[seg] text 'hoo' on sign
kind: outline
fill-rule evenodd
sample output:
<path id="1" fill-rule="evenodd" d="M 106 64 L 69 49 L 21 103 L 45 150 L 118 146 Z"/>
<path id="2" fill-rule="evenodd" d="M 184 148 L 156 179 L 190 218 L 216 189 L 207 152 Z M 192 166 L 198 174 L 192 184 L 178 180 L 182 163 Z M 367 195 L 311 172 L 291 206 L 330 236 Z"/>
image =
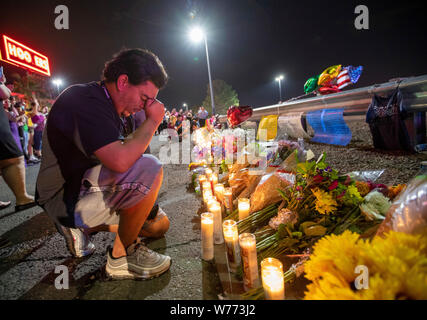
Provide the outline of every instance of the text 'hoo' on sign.
<path id="1" fill-rule="evenodd" d="M 49 61 L 47 57 L 24 45 L 12 39 L 5 35 L 3 35 L 4 45 L 4 50 L 6 54 L 4 61 L 20 66 L 45 75 L 50 76 L 50 72 Z"/>

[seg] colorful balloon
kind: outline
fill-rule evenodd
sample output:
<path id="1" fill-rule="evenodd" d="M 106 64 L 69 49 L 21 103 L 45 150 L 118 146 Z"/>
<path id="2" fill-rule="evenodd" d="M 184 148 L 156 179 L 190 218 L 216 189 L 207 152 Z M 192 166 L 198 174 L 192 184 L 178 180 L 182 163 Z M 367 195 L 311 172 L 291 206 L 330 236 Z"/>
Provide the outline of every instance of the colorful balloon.
<path id="1" fill-rule="evenodd" d="M 304 86 L 304 92 L 307 94 L 312 92 L 316 90 L 318 87 L 317 83 L 319 78 L 319 75 L 316 76 L 311 78 L 310 78 L 307 80 Z"/>
<path id="2" fill-rule="evenodd" d="M 346 67 L 346 68 L 348 71 L 350 79 L 353 84 L 357 82 L 359 79 L 363 70 L 363 67 L 361 66 L 356 67 L 350 66 Z"/>
<path id="3" fill-rule="evenodd" d="M 320 76 L 319 75 L 318 84 L 320 86 L 327 86 L 337 77 L 341 70 L 341 65 L 334 65 L 324 70 Z"/>
<path id="4" fill-rule="evenodd" d="M 325 86 L 321 87 L 318 89 L 319 93 L 323 95 L 328 94 L 340 92 L 340 90 L 337 85 L 333 85 L 329 86 Z"/>
<path id="5" fill-rule="evenodd" d="M 228 109 L 227 114 L 227 118 L 230 125 L 234 127 L 240 124 L 248 119 L 252 116 L 253 111 L 252 107 L 248 106 L 232 106 Z"/>

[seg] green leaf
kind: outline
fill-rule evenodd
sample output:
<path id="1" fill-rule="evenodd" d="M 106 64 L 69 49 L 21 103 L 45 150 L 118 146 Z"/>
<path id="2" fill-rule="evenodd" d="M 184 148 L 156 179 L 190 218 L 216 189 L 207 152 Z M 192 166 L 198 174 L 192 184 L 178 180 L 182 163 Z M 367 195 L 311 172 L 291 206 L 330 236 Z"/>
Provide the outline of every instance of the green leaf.
<path id="1" fill-rule="evenodd" d="M 288 236 L 288 230 L 287 232 L 286 227 L 283 223 L 279 225 L 277 233 L 278 239 L 282 239 Z"/>
<path id="2" fill-rule="evenodd" d="M 294 231 L 296 232 L 292 232 L 292 237 L 295 238 L 301 239 L 303 235 L 303 234 L 302 232 Z"/>
<path id="3" fill-rule="evenodd" d="M 352 225 L 347 229 L 355 233 L 361 234 L 362 232 L 356 225 Z"/>
<path id="4" fill-rule="evenodd" d="M 283 199 L 287 201 L 288 202 L 289 202 L 289 198 L 287 196 L 282 190 L 278 189 L 277 190 Z"/>
<path id="5" fill-rule="evenodd" d="M 317 164 L 317 168 L 319 169 L 323 169 L 327 168 L 328 165 L 326 163 L 322 162 L 321 162 Z"/>
<path id="6" fill-rule="evenodd" d="M 338 178 L 338 174 L 337 173 L 333 171 L 331 174 L 331 179 L 333 180 L 337 180 Z"/>

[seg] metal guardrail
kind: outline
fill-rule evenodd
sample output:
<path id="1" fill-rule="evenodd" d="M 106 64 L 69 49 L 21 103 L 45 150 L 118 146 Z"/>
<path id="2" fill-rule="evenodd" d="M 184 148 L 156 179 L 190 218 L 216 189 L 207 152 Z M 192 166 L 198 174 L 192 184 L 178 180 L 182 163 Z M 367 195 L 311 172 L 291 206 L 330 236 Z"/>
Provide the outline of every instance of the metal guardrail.
<path id="1" fill-rule="evenodd" d="M 423 112 L 427 111 L 427 75 L 422 76 L 396 79 L 387 83 L 377 84 L 367 87 L 344 91 L 339 93 L 332 94 L 297 100 L 292 100 L 279 104 L 256 108 L 253 111 L 253 116 L 248 120 L 260 120 L 262 116 L 273 115 L 284 115 L 297 112 L 309 112 L 323 109 L 336 108 L 344 108 L 344 117 L 361 116 L 365 115 L 371 102 L 371 100 L 374 94 L 385 95 L 389 94 L 399 86 L 403 95 L 404 102 L 409 112 Z M 220 122 L 226 122 L 226 115 L 219 117 Z"/>

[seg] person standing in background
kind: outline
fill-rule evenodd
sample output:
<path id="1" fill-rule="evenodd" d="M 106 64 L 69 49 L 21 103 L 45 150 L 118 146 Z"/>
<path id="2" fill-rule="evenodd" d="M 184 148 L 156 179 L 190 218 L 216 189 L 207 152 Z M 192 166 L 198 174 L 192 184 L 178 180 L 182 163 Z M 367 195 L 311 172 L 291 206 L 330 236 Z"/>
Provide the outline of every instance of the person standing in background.
<path id="1" fill-rule="evenodd" d="M 34 145 L 33 143 L 34 150 L 34 154 L 37 158 L 41 159 L 42 137 L 43 132 L 45 125 L 45 121 L 46 119 L 44 115 L 39 111 L 40 107 L 40 106 L 36 98 L 34 96 L 34 100 L 31 104 L 33 110 L 31 115 L 31 119 L 34 125 L 35 125 L 34 130 Z"/>
<path id="2" fill-rule="evenodd" d="M 3 103 L 4 111 L 5 111 L 9 121 L 9 125 L 11 132 L 16 144 L 21 152 L 22 152 L 21 142 L 18 129 L 18 120 L 19 120 L 18 116 L 19 116 L 17 111 L 13 105 L 11 104 L 13 100 L 13 99 L 8 98 L 10 99 L 5 99 Z"/>
<path id="3" fill-rule="evenodd" d="M 31 115 L 33 110 L 31 107 L 26 110 L 27 121 L 28 133 L 28 147 L 27 151 L 29 159 L 29 163 L 35 164 L 40 162 L 40 160 L 35 157 L 34 156 L 33 150 L 34 136 L 34 125 L 31 119 Z"/>
<path id="4" fill-rule="evenodd" d="M 28 152 L 28 133 L 27 118 L 25 114 L 25 107 L 19 102 L 18 101 L 15 105 L 15 109 L 17 110 L 18 114 L 18 130 L 21 142 L 22 149 L 25 159 L 28 163 L 29 159 Z"/>
<path id="5" fill-rule="evenodd" d="M 206 124 L 206 119 L 208 118 L 209 114 L 205 109 L 203 106 L 201 106 L 197 114 L 197 119 L 198 117 L 200 127 L 204 127 Z"/>

